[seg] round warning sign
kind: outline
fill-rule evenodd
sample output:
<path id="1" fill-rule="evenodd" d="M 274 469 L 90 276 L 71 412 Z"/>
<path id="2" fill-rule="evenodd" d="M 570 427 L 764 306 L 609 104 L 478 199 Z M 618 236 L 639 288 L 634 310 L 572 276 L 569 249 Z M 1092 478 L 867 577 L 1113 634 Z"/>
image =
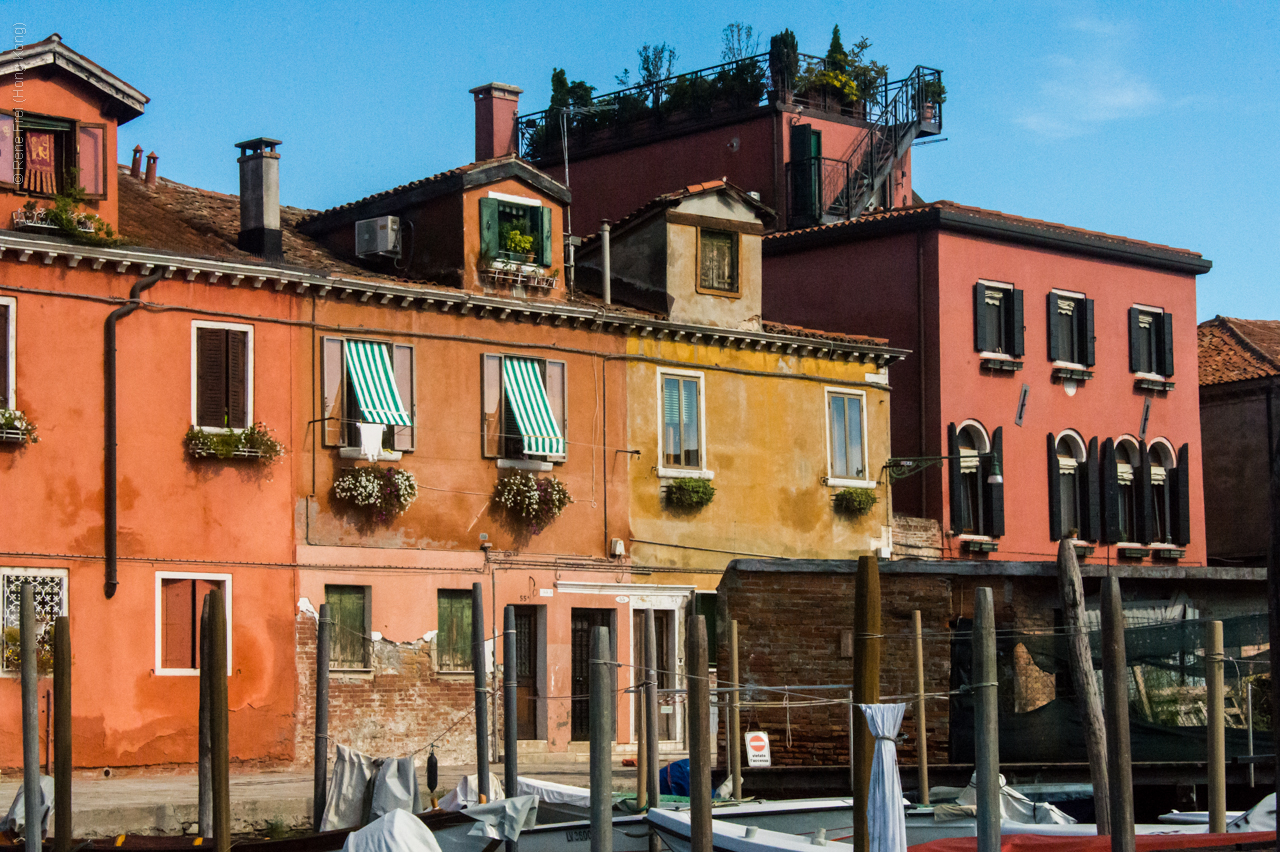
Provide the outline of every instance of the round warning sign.
<path id="1" fill-rule="evenodd" d="M 771 767 L 771 759 L 768 735 L 760 730 L 745 733 L 745 740 L 747 759 L 747 766 L 752 767 Z"/>

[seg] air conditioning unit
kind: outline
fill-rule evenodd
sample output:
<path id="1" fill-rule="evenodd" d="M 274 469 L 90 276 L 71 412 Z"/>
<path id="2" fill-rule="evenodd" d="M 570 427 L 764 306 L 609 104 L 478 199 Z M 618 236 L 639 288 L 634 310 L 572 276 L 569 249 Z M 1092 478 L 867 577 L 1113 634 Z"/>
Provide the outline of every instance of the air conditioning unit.
<path id="1" fill-rule="evenodd" d="M 396 258 L 401 257 L 400 219 L 394 216 L 386 216 L 378 218 L 358 221 L 355 227 L 355 252 L 358 257 L 378 256 Z"/>

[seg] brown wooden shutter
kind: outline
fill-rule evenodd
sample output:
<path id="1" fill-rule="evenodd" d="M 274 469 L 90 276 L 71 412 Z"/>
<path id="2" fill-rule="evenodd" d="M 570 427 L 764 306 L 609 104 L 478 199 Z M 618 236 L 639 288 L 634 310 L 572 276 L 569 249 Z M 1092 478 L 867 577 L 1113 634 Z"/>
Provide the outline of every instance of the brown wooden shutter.
<path id="1" fill-rule="evenodd" d="M 345 446 L 345 432 L 342 421 L 344 409 L 343 390 L 345 383 L 345 368 L 342 338 L 326 337 L 322 339 L 322 367 L 323 383 L 321 416 L 325 419 L 321 425 L 324 446 Z"/>
<path id="2" fill-rule="evenodd" d="M 190 580 L 193 587 L 192 617 L 192 634 L 198 634 L 200 619 L 200 614 L 203 610 L 205 598 L 211 591 L 218 590 L 225 592 L 224 585 L 221 581 L 213 581 L 202 579 Z M 192 667 L 199 668 L 201 664 L 199 655 L 200 645 L 199 641 L 192 640 L 192 655 L 194 662 Z M 224 612 L 229 612 L 229 601 L 224 601 Z M 227 628 L 227 635 L 230 635 L 231 626 L 228 621 Z"/>
<path id="3" fill-rule="evenodd" d="M 412 425 L 408 426 L 394 426 L 393 449 L 399 451 L 411 451 L 415 449 L 416 406 L 414 368 L 414 347 L 410 345 L 393 345 L 393 366 L 395 382 L 398 393 Z"/>
<path id="4" fill-rule="evenodd" d="M 561 435 L 566 439 L 566 456 L 568 447 L 567 422 L 567 367 L 565 362 L 548 360 L 545 364 L 545 387 L 552 413 L 561 431 Z"/>
<path id="5" fill-rule="evenodd" d="M 189 579 L 161 579 L 162 630 L 161 645 L 161 663 L 164 668 L 186 669 L 196 668 L 198 664 L 195 651 L 196 600 L 194 594 L 194 581 Z"/>
<path id="6" fill-rule="evenodd" d="M 501 456 L 503 427 L 502 420 L 501 378 L 502 370 L 502 355 L 484 354 L 482 358 L 482 457 L 492 458 Z"/>
<path id="7" fill-rule="evenodd" d="M 215 328 L 197 328 L 197 379 L 196 383 L 197 401 L 197 426 L 221 428 L 227 426 L 227 330 Z"/>
<path id="8" fill-rule="evenodd" d="M 16 403 L 10 402 L 9 365 L 10 329 L 10 309 L 8 305 L 0 304 L 0 408 L 8 408 Z"/>
<path id="9" fill-rule="evenodd" d="M 247 428 L 249 424 L 248 419 L 248 383 L 251 379 L 248 375 L 248 332 L 240 330 L 227 330 L 227 426 L 231 428 Z"/>

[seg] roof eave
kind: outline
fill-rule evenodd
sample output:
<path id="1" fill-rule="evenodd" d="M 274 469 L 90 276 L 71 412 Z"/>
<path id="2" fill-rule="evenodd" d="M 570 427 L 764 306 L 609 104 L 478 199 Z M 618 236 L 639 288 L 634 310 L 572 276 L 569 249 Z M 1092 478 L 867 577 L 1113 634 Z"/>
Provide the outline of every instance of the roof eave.
<path id="1" fill-rule="evenodd" d="M 60 42 L 48 42 L 20 51 L 11 51 L 0 60 L 0 78 L 48 65 L 61 69 L 101 91 L 115 102 L 114 114 L 118 124 L 123 124 L 143 114 L 149 98 L 140 91 L 104 69 L 90 63 Z"/>

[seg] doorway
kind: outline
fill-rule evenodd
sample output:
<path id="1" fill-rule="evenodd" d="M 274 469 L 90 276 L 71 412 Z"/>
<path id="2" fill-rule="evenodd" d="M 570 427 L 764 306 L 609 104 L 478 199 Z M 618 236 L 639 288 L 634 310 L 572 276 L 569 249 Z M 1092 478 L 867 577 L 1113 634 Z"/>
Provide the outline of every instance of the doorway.
<path id="1" fill-rule="evenodd" d="M 515 606 L 516 646 L 516 716 L 517 740 L 538 740 L 538 655 L 537 606 Z"/>
<path id="2" fill-rule="evenodd" d="M 590 651 L 591 635 L 595 627 L 605 627 L 609 629 L 610 645 L 609 659 L 616 659 L 616 631 L 613 624 L 615 610 L 611 609 L 587 609 L 573 608 L 571 615 L 571 741 L 588 741 L 590 737 Z"/>
<path id="3" fill-rule="evenodd" d="M 656 641 L 656 661 L 658 690 L 671 689 L 673 682 L 670 640 L 672 611 L 654 609 Z M 635 682 L 642 680 L 644 662 L 645 610 L 634 610 L 633 615 L 633 664 L 636 668 Z M 657 727 L 657 737 L 661 742 L 676 739 L 673 730 L 674 708 L 669 694 L 660 694 Z M 640 700 L 634 700 L 633 704 L 635 720 L 633 729 L 639 731 Z"/>

